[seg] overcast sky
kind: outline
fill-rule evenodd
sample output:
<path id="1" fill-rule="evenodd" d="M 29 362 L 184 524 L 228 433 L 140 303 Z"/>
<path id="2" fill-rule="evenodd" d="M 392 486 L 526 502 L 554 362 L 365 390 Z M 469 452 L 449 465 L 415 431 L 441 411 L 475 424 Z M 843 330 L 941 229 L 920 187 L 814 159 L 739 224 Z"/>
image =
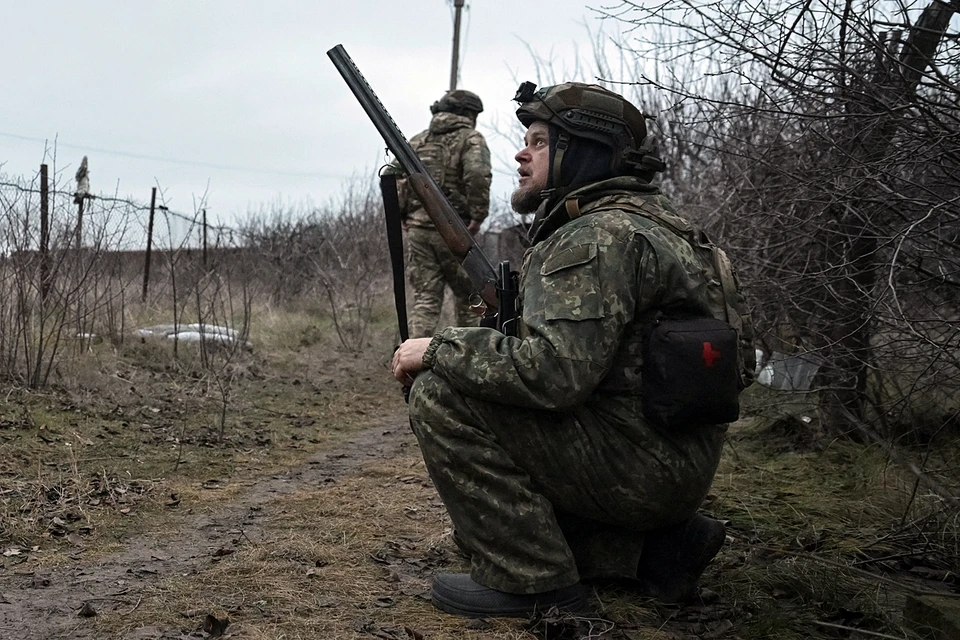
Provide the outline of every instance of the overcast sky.
<path id="1" fill-rule="evenodd" d="M 454 11 L 450 0 L 356 0 L 352 2 L 275 0 L 165 0 L 150 3 L 127 0 L 17 2 L 6 0 L 0 9 L 3 92 L 0 103 L 0 174 L 31 176 L 45 160 L 70 184 L 82 157 L 88 155 L 92 192 L 149 201 L 150 187 L 160 184 L 171 210 L 189 212 L 205 191 L 210 218 L 227 224 L 266 203 L 323 203 L 337 194 L 350 176 L 372 174 L 384 162 L 383 143 L 327 57 L 326 50 L 342 43 L 408 138 L 429 124 L 429 107 L 449 86 Z M 462 19 L 459 87 L 479 93 L 486 107 L 478 122 L 494 154 L 494 199 L 506 199 L 515 182 L 514 154 L 520 139 L 496 134 L 510 131 L 515 105 L 511 100 L 520 79 L 545 84 L 531 50 L 552 61 L 552 72 L 560 77 L 591 75 L 589 69 L 576 73 L 577 59 L 590 59 L 591 36 L 605 27 L 584 0 L 467 0 Z M 56 158 L 43 156 L 56 146 Z"/>

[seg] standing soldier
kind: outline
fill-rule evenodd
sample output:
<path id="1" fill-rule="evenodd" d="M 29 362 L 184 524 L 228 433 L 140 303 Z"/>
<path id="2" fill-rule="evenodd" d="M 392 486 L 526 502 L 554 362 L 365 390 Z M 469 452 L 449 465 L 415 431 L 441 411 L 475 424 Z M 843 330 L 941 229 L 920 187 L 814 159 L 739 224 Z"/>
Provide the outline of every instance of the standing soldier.
<path id="1" fill-rule="evenodd" d="M 411 146 L 472 234 L 476 234 L 488 214 L 490 189 L 492 174 L 490 152 L 483 136 L 475 127 L 477 115 L 484 110 L 477 94 L 464 90 L 454 90 L 447 93 L 429 109 L 433 115 L 428 129 L 410 139 Z M 410 337 L 432 337 L 436 331 L 443 301 L 445 285 L 449 285 L 454 295 L 457 326 L 478 326 L 480 317 L 471 309 L 471 298 L 474 294 L 474 288 L 458 261 L 448 248 L 410 187 L 402 180 L 399 184 L 400 210 L 404 225 L 407 254 L 407 273 L 412 290 L 413 308 L 410 323 Z"/>

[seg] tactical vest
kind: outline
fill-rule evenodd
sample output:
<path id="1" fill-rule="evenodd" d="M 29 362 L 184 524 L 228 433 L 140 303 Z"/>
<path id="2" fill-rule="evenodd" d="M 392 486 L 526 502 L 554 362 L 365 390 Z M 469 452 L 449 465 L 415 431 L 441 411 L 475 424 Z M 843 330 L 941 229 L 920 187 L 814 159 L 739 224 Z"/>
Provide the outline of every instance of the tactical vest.
<path id="1" fill-rule="evenodd" d="M 651 308 L 638 315 L 624 333 L 620 347 L 608 374 L 598 387 L 599 392 L 639 394 L 643 397 L 644 413 L 650 421 L 668 427 L 683 425 L 729 422 L 737 419 L 739 412 L 738 396 L 754 379 L 755 357 L 752 327 L 735 273 L 725 253 L 713 244 L 702 230 L 670 211 L 671 206 L 656 193 L 645 194 L 615 189 L 566 199 L 556 208 L 565 210 L 568 219 L 610 211 L 617 211 L 644 218 L 650 225 L 638 230 L 656 245 L 656 235 L 646 235 L 658 228 L 678 238 L 693 251 L 696 267 L 707 281 L 688 309 Z M 630 201 L 616 200 L 590 205 L 607 196 L 627 196 Z"/>
<path id="2" fill-rule="evenodd" d="M 466 198 L 462 192 L 459 178 L 461 173 L 460 158 L 467 140 L 473 130 L 464 128 L 446 133 L 436 134 L 428 131 L 411 139 L 411 146 L 421 161 L 426 171 L 433 179 L 455 209 L 466 222 Z M 398 183 L 401 196 L 402 212 L 407 221 L 417 226 L 432 226 L 430 219 L 404 178 Z"/>
<path id="3" fill-rule="evenodd" d="M 412 147 L 421 161 L 428 174 L 432 177 L 438 186 L 443 190 L 446 180 L 446 173 L 453 155 L 442 137 L 448 137 L 428 133 L 422 140 Z"/>

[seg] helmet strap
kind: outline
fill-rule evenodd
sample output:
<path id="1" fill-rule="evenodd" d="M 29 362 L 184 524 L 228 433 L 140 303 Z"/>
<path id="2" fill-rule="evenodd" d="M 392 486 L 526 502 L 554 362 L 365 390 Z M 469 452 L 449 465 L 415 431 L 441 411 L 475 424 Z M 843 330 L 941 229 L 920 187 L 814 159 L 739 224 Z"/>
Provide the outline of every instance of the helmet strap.
<path id="1" fill-rule="evenodd" d="M 570 139 L 569 135 L 561 129 L 557 128 L 559 133 L 557 141 L 556 149 L 553 160 L 553 165 L 552 186 L 558 189 L 562 184 L 561 177 L 562 163 L 563 157 L 569 145 Z"/>

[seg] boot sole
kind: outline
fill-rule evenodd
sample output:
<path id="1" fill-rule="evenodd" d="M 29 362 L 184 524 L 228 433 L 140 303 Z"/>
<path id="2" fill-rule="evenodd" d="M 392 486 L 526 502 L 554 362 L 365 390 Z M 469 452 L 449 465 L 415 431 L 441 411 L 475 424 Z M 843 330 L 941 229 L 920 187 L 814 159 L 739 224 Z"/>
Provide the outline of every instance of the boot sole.
<path id="1" fill-rule="evenodd" d="M 460 616 L 474 618 L 498 617 L 521 618 L 529 618 L 537 612 L 545 612 L 554 607 L 565 613 L 585 613 L 588 609 L 586 595 L 582 593 L 573 595 L 568 598 L 541 603 L 537 602 L 532 606 L 526 604 L 513 607 L 503 606 L 495 609 L 470 606 L 445 597 L 434 590 L 431 593 L 431 600 L 437 608 L 447 613 Z"/>

